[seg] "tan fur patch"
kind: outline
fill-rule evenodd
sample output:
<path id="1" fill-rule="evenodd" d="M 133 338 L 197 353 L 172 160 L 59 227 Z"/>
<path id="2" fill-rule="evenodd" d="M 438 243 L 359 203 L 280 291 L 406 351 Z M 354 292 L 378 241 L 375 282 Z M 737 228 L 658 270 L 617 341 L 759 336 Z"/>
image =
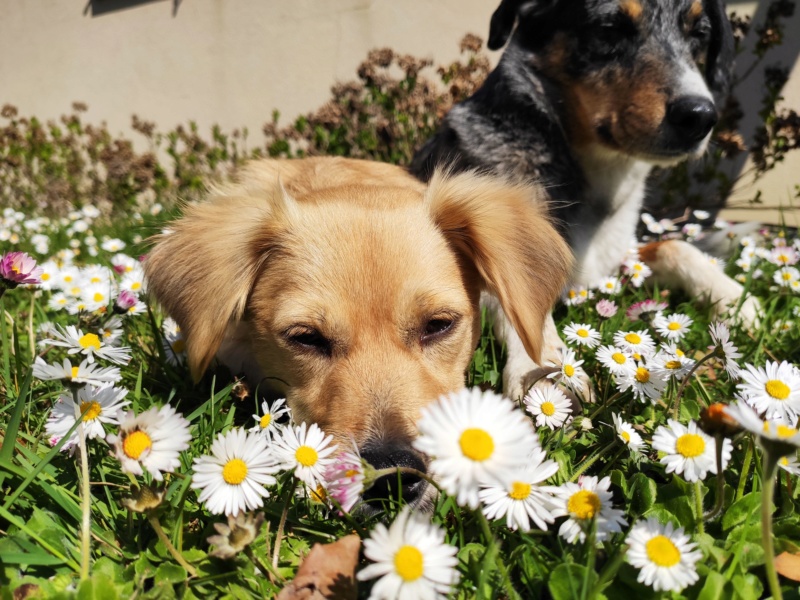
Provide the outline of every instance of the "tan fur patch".
<path id="1" fill-rule="evenodd" d="M 637 22 L 640 18 L 642 14 L 643 10 L 641 3 L 637 0 L 622 0 L 620 3 L 620 7 L 623 12 L 629 16 L 632 21 Z"/>
<path id="2" fill-rule="evenodd" d="M 695 0 L 690 7 L 687 13 L 687 17 L 692 20 L 695 20 L 701 16 L 703 12 L 703 5 L 699 0 Z"/>

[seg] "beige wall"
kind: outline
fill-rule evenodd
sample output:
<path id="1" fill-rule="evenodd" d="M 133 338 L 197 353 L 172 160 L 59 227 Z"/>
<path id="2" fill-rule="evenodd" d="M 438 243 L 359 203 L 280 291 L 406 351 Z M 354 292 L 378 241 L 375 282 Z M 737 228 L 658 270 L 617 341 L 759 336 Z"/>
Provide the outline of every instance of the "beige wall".
<path id="1" fill-rule="evenodd" d="M 458 42 L 467 31 L 486 37 L 489 20 L 498 0 L 3 0 L 0 21 L 0 103 L 14 103 L 23 114 L 53 119 L 68 111 L 73 100 L 89 104 L 88 122 L 106 121 L 112 132 L 130 134 L 130 118 L 133 113 L 155 122 L 162 131 L 193 118 L 205 132 L 215 122 L 227 130 L 247 126 L 253 144 L 261 141 L 261 128 L 276 108 L 282 113 L 282 124 L 317 107 L 328 98 L 331 84 L 355 78 L 355 69 L 371 48 L 386 46 L 443 63 L 458 57 Z M 769 204 L 786 203 L 800 179 L 800 151 L 758 185 Z M 798 9 L 782 50 L 784 63 L 797 61 L 800 13 Z M 750 116 L 757 110 L 761 83 L 753 77 L 741 97 Z M 784 93 L 788 105 L 800 108 L 800 63 L 795 64 L 793 77 Z M 728 2 L 739 13 L 763 11 L 767 2 Z M 745 181 L 734 196 L 734 204 L 752 197 L 756 188 Z M 728 213 L 733 218 L 751 218 L 752 212 Z"/>

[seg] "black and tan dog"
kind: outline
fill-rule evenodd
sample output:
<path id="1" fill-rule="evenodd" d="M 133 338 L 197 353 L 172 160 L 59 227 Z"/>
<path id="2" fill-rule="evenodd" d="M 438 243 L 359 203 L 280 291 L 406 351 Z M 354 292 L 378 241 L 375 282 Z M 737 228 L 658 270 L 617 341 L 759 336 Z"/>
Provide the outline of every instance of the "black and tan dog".
<path id="1" fill-rule="evenodd" d="M 633 242 L 649 173 L 654 165 L 668 166 L 704 153 L 717 118 L 717 102 L 727 94 L 732 71 L 733 38 L 722 0 L 503 0 L 492 17 L 488 48 L 499 49 L 509 42 L 498 65 L 475 95 L 452 108 L 437 133 L 415 156 L 410 170 L 425 181 L 438 166 L 447 165 L 456 171 L 478 169 L 545 185 L 547 205 L 576 256 L 573 284 L 590 285 L 615 272 Z M 697 249 L 683 242 L 674 241 L 642 247 L 640 254 L 663 283 L 678 286 L 694 297 L 706 297 L 720 312 L 739 299 L 743 288 L 706 263 Z M 513 330 L 500 317 L 499 326 L 509 348 L 509 361 L 503 378 L 507 394 L 516 398 L 541 371 L 528 357 Z M 561 343 L 551 320 L 546 338 L 551 360 Z M 742 308 L 744 319 L 754 321 L 757 304 L 751 299 Z"/>

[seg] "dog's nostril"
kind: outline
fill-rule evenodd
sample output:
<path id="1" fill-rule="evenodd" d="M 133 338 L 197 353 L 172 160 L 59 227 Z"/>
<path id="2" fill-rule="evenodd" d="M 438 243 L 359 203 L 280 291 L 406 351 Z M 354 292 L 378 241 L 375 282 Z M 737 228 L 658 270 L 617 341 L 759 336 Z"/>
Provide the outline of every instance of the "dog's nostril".
<path id="1" fill-rule="evenodd" d="M 718 118 L 716 108 L 710 99 L 699 96 L 687 96 L 678 99 L 668 105 L 666 117 L 673 129 L 682 137 L 692 142 L 700 141 L 709 133 L 716 123 Z"/>
<path id="2" fill-rule="evenodd" d="M 422 497 L 427 483 L 417 475 L 412 473 L 400 473 L 394 472 L 378 479 L 363 495 L 364 500 L 376 500 L 394 498 L 398 498 L 398 481 L 399 483 L 399 491 L 405 502 L 413 502 Z M 421 457 L 411 449 L 399 446 L 371 446 L 362 450 L 361 457 L 377 470 L 399 467 L 410 468 L 423 473 L 427 470 Z"/>

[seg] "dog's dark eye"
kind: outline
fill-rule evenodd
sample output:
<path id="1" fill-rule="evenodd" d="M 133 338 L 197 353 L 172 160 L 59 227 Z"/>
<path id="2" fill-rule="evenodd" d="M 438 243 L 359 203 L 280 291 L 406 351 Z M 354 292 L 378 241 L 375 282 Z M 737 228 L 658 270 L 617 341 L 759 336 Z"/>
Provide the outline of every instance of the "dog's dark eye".
<path id="1" fill-rule="evenodd" d="M 705 41 L 709 38 L 711 31 L 711 25 L 709 19 L 705 16 L 704 16 L 695 22 L 690 31 L 691 37 L 701 41 Z"/>
<path id="2" fill-rule="evenodd" d="M 293 345 L 302 350 L 311 351 L 328 356 L 330 356 L 332 348 L 332 342 L 315 329 L 309 328 L 298 329 L 290 330 L 286 335 L 287 340 Z"/>
<path id="3" fill-rule="evenodd" d="M 448 317 L 438 317 L 429 320 L 424 327 L 420 339 L 423 344 L 429 343 L 446 334 L 453 326 L 455 322 L 455 319 Z"/>

